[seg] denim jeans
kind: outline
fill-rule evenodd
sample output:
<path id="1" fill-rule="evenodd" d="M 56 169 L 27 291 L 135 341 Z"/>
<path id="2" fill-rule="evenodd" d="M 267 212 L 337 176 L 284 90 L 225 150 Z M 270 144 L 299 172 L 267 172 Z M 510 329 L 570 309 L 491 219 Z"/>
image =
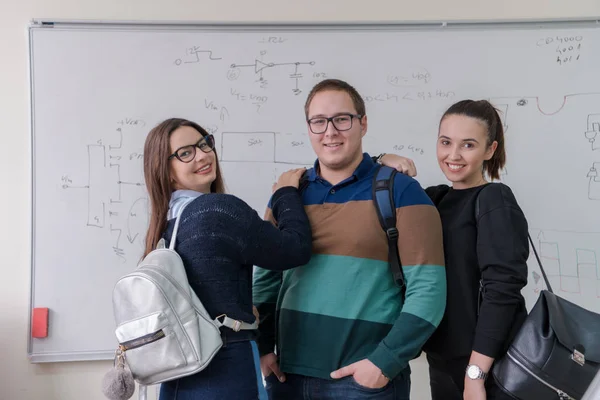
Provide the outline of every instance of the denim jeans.
<path id="1" fill-rule="evenodd" d="M 189 376 L 164 383 L 161 386 L 159 400 L 165 400 L 226 400 L 230 399 L 249 400 L 267 400 L 259 365 L 258 352 L 255 342 L 245 341 L 230 343 L 220 349 L 218 353 L 204 370 Z"/>
<path id="2" fill-rule="evenodd" d="M 410 399 L 410 369 L 406 368 L 401 374 L 391 381 L 384 387 L 380 389 L 372 389 L 361 386 L 356 382 L 352 376 L 343 378 L 338 380 L 330 380 L 299 375 L 291 374 L 286 374 L 286 382 L 280 383 L 273 373 L 265 379 L 267 392 L 270 400 L 336 400 L 340 399 L 349 400 L 374 399 L 379 400 L 406 400 Z"/>

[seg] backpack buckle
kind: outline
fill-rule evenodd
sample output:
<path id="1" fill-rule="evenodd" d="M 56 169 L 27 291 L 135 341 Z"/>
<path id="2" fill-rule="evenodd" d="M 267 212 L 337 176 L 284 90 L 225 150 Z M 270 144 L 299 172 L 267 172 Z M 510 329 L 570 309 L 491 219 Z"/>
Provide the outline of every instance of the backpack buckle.
<path id="1" fill-rule="evenodd" d="M 224 326 L 229 328 L 236 332 L 240 331 L 242 327 L 242 321 L 236 320 L 229 318 L 226 314 L 222 314 L 215 318 L 217 319 L 215 320 L 219 322 L 220 326 Z M 221 322 L 221 318 L 223 319 Z"/>
<path id="2" fill-rule="evenodd" d="M 386 230 L 386 234 L 389 240 L 390 239 L 394 240 L 397 239 L 399 237 L 399 233 L 397 228 L 395 227 L 393 227 Z"/>
<path id="3" fill-rule="evenodd" d="M 234 327 L 230 328 L 236 332 L 240 332 L 239 331 L 241 327 L 241 321 L 237 320 L 234 320 L 233 325 L 233 326 Z"/>

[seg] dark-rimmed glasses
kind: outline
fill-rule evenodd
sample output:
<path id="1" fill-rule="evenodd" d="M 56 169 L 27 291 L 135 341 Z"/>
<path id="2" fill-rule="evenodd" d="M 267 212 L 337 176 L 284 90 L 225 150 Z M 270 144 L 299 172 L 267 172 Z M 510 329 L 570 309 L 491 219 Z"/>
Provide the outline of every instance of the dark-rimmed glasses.
<path id="1" fill-rule="evenodd" d="M 336 130 L 341 131 L 346 131 L 352 128 L 354 118 L 361 119 L 363 115 L 349 114 L 340 114 L 335 116 L 327 118 L 328 117 L 315 117 L 308 120 L 307 121 L 309 125 L 311 132 L 315 134 L 321 134 L 325 132 L 328 128 L 329 123 L 331 122 Z"/>
<path id="2" fill-rule="evenodd" d="M 213 150 L 215 145 L 214 136 L 211 134 L 205 136 L 195 144 L 183 146 L 177 149 L 174 153 L 170 155 L 168 159 L 170 160 L 176 157 L 180 161 L 184 163 L 188 163 L 195 159 L 196 155 L 196 148 L 198 148 L 205 153 L 209 153 Z"/>

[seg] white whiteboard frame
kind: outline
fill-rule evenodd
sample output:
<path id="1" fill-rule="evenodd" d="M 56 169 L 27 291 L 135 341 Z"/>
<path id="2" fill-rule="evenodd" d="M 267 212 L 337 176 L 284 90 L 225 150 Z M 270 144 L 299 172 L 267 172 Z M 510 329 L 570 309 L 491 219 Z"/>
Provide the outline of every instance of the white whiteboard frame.
<path id="1" fill-rule="evenodd" d="M 268 30 L 350 30 L 410 30 L 423 29 L 428 30 L 436 28 L 467 29 L 496 28 L 513 29 L 567 28 L 585 25 L 595 25 L 600 27 L 600 16 L 583 18 L 532 19 L 480 20 L 425 20 L 380 22 L 358 21 L 292 22 L 288 23 L 265 22 L 189 21 L 148 21 L 84 20 L 36 19 L 31 20 L 30 29 L 45 27 L 55 27 L 77 29 L 87 29 L 92 28 L 126 30 L 144 29 L 185 30 L 233 30 L 237 31 Z"/>
<path id="2" fill-rule="evenodd" d="M 33 19 L 28 29 L 29 58 L 28 63 L 29 85 L 29 97 L 31 177 L 30 252 L 31 270 L 28 339 L 27 353 L 31 363 L 113 360 L 116 353 L 103 351 L 95 352 L 70 352 L 39 354 L 33 353 L 33 339 L 31 335 L 34 298 L 35 267 L 34 242 L 35 212 L 35 166 L 34 151 L 35 129 L 34 113 L 33 48 L 33 30 L 58 28 L 63 29 L 132 30 L 147 30 L 218 31 L 222 30 L 247 32 L 260 30 L 289 31 L 329 30 L 333 31 L 358 30 L 392 30 L 425 31 L 449 29 L 456 30 L 499 29 L 536 29 L 551 28 L 596 27 L 600 30 L 600 16 L 584 18 L 546 19 L 476 20 L 368 22 L 361 21 L 299 22 L 282 23 L 266 22 L 188 21 L 132 21 Z"/>

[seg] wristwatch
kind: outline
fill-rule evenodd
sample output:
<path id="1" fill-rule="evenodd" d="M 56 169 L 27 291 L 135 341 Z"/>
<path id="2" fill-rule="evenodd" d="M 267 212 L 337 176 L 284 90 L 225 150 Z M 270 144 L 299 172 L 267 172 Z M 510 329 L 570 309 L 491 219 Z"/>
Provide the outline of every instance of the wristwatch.
<path id="1" fill-rule="evenodd" d="M 487 378 L 488 374 L 482 371 L 480 367 L 474 364 L 471 364 L 467 366 L 466 370 L 466 374 L 470 379 L 475 380 L 481 379 L 485 380 Z"/>
<path id="2" fill-rule="evenodd" d="M 382 153 L 378 155 L 375 161 L 376 161 L 377 164 L 383 165 L 382 163 L 382 159 L 386 154 L 387 153 Z"/>

